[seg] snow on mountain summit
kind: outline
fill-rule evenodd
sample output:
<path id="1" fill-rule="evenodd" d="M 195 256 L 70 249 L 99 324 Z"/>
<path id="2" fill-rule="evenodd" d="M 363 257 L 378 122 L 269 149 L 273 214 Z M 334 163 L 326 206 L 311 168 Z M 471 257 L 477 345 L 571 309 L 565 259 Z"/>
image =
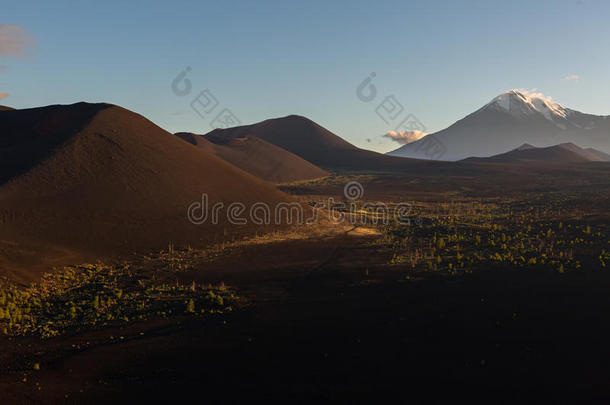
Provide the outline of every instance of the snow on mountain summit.
<path id="1" fill-rule="evenodd" d="M 561 127 L 564 126 L 556 121 L 559 120 L 565 120 L 575 112 L 555 102 L 551 98 L 539 93 L 514 89 L 506 92 L 493 99 L 487 106 L 504 110 L 517 117 L 537 114 L 541 114 L 543 117 Z"/>

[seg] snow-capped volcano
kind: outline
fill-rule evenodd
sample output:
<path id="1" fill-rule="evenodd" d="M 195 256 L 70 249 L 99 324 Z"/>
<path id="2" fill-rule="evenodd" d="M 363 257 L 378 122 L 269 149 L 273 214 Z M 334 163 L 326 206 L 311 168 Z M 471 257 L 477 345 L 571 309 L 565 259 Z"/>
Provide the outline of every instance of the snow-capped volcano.
<path id="1" fill-rule="evenodd" d="M 524 90 L 510 90 L 497 96 L 481 108 L 444 130 L 428 135 L 417 141 L 405 145 L 389 153 L 389 155 L 427 159 L 458 160 L 473 156 L 485 157 L 505 152 L 525 143 L 529 143 L 541 146 L 551 146 L 560 143 L 572 142 L 604 151 L 610 151 L 610 116 L 599 116 L 582 113 L 565 107 L 542 94 Z"/>
<path id="2" fill-rule="evenodd" d="M 540 93 L 527 92 L 522 90 L 510 90 L 494 98 L 486 107 L 503 109 L 516 117 L 521 117 L 534 114 L 540 114 L 550 121 L 555 122 L 561 120 L 565 120 L 575 112 L 555 102 L 549 97 L 547 97 Z"/>

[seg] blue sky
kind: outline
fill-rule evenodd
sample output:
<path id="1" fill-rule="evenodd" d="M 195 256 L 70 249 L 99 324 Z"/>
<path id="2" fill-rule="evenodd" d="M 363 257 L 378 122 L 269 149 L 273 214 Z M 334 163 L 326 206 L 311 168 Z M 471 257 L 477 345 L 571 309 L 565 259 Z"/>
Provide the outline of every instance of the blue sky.
<path id="1" fill-rule="evenodd" d="M 110 102 L 138 112 L 169 131 L 208 132 L 215 113 L 227 107 L 243 124 L 291 114 L 305 115 L 358 146 L 385 152 L 400 146 L 381 135 L 394 127 L 381 119 L 374 110 L 390 94 L 430 132 L 440 130 L 478 108 L 502 92 L 511 88 L 536 89 L 569 108 L 602 115 L 610 115 L 610 2 L 587 0 L 529 1 L 308 1 L 216 2 L 146 1 L 38 1 L 2 2 L 0 23 L 21 27 L 32 42 L 21 54 L 0 51 L 0 93 L 9 93 L 0 103 L 18 108 L 79 101 Z M 202 118 L 191 109 L 190 102 L 207 88 L 219 102 L 218 108 Z M 373 71 L 377 98 L 365 103 L 356 96 L 357 87 Z M 170 90 L 173 79 L 189 65 L 190 94 L 180 97 Z"/>

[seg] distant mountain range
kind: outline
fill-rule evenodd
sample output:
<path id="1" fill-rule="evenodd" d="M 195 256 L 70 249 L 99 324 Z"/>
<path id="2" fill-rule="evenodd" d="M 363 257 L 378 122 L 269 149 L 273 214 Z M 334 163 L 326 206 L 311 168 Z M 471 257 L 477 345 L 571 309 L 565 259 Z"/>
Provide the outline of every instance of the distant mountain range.
<path id="1" fill-rule="evenodd" d="M 542 95 L 523 91 L 511 90 L 498 96 L 480 109 L 441 131 L 431 134 L 388 153 L 387 155 L 423 159 L 435 158 L 454 161 L 472 157 L 487 157 L 506 152 L 526 143 L 547 147 L 563 143 L 573 143 L 602 151 L 610 151 L 610 116 L 598 116 L 579 112 L 565 107 Z M 428 154 L 430 143 L 442 146 L 443 154 Z"/>
<path id="2" fill-rule="evenodd" d="M 524 144 L 508 152 L 484 158 L 478 157 L 464 159 L 463 162 L 486 162 L 509 163 L 561 163 L 594 162 L 610 162 L 610 155 L 592 148 L 584 149 L 572 143 L 565 143 L 548 147 L 535 147 L 529 144 Z"/>

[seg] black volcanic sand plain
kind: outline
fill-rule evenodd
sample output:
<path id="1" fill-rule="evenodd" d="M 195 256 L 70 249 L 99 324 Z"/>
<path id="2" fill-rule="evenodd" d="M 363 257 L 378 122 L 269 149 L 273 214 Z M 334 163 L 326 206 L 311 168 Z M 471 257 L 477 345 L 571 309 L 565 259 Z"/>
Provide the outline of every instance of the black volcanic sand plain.
<path id="1" fill-rule="evenodd" d="M 306 201 L 323 201 L 330 196 L 339 196 L 347 180 L 361 181 L 368 201 L 410 201 L 413 205 L 413 223 L 399 227 L 359 223 L 338 234 L 230 247 L 213 256 L 196 256 L 190 251 L 172 251 L 164 260 L 132 262 L 150 276 L 157 266 L 187 263 L 187 270 L 171 273 L 172 283 L 184 285 L 224 282 L 245 299 L 233 312 L 206 316 L 179 314 L 175 317 L 94 328 L 46 340 L 33 337 L 0 338 L 2 350 L 0 388 L 10 403 L 113 402 L 150 402 L 200 400 L 219 403 L 265 400 L 269 402 L 344 402 L 361 403 L 391 399 L 422 404 L 461 400 L 509 403 L 593 401 L 606 402 L 610 396 L 608 366 L 610 327 L 604 316 L 610 309 L 610 275 L 597 256 L 608 247 L 610 187 L 607 165 L 576 165 L 560 173 L 528 171 L 518 179 L 482 175 L 474 180 L 455 175 L 428 185 L 427 179 L 416 175 L 404 178 L 395 174 L 349 175 L 298 184 L 286 191 Z M 530 259 L 547 257 L 548 261 L 522 265 L 519 259 L 488 259 L 493 252 L 509 255 L 514 250 Z M 412 252 L 433 246 L 440 258 L 426 258 L 412 266 Z M 460 268 L 458 254 L 473 263 Z"/>

